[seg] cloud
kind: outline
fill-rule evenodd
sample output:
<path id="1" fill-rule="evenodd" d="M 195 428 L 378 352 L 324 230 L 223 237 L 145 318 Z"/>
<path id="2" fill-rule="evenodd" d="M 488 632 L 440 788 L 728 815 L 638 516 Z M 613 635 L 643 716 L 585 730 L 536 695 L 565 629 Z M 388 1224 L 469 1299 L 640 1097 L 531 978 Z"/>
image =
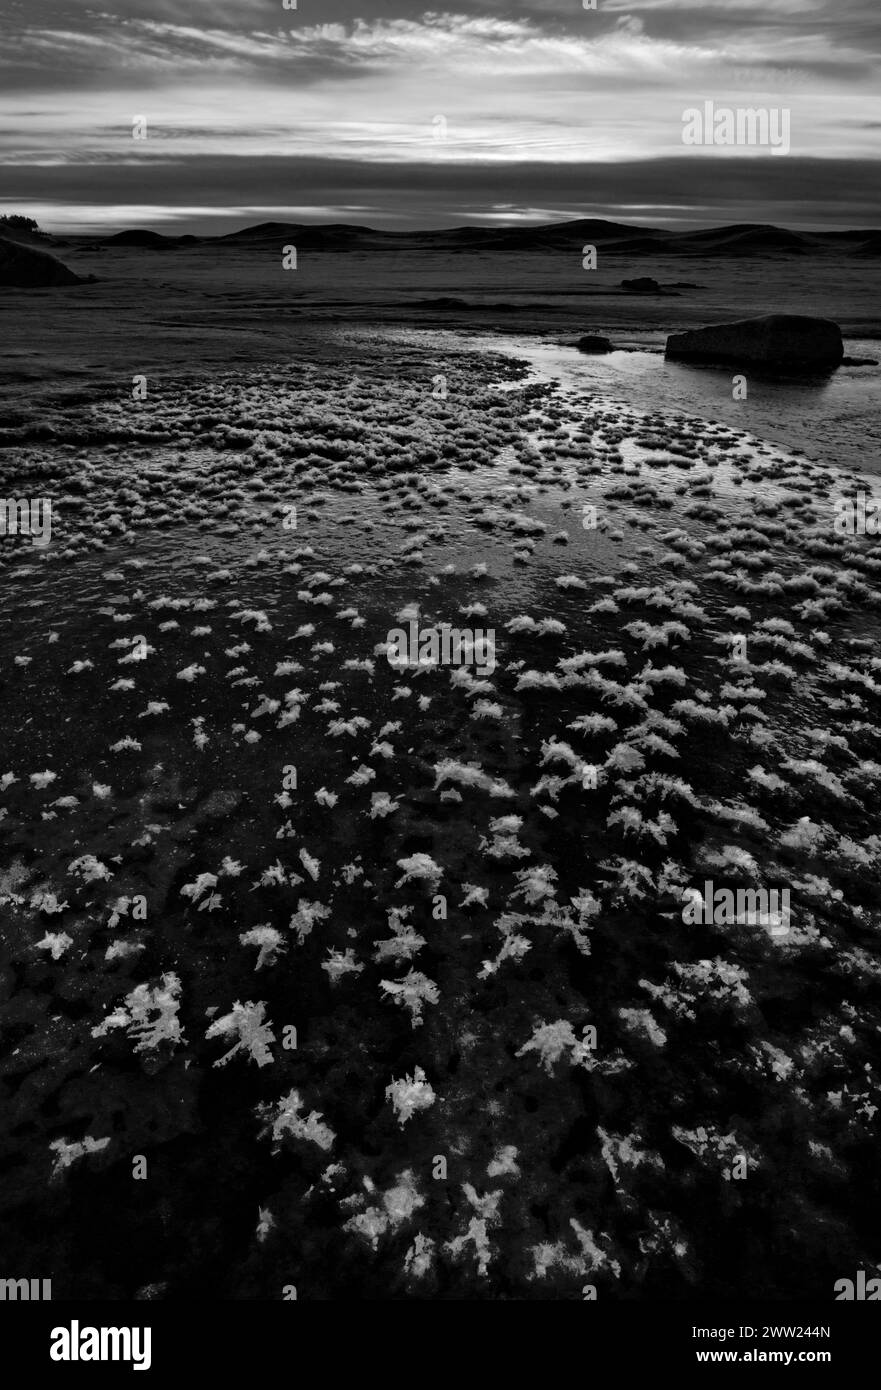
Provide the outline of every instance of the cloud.
<path id="1" fill-rule="evenodd" d="M 349 162 L 421 171 L 427 188 L 440 168 L 449 174 L 451 194 L 498 165 L 503 182 L 514 168 L 559 171 L 560 187 L 581 169 L 620 164 L 645 170 L 680 158 L 683 110 L 700 104 L 784 106 L 791 111 L 792 153 L 800 159 L 823 156 L 820 172 L 855 161 L 863 167 L 878 156 L 876 128 L 881 116 L 877 18 L 869 40 L 873 0 L 772 0 L 751 9 L 739 0 L 712 0 L 690 7 L 668 0 L 601 0 L 598 11 L 586 11 L 574 0 L 457 0 L 456 11 L 415 11 L 401 0 L 371 0 L 368 17 L 357 0 L 307 0 L 290 12 L 274 0 L 113 0 L 113 13 L 85 9 L 72 20 L 70 6 L 45 0 L 34 9 L 20 5 L 0 55 L 0 153 L 9 177 L 42 168 L 48 189 L 63 187 L 62 171 L 73 171 L 115 201 L 106 171 L 130 169 L 153 188 L 164 178 L 173 207 L 178 186 L 224 162 L 233 183 L 209 205 L 227 208 L 232 198 L 271 204 L 273 189 L 249 190 L 248 168 L 279 167 L 288 183 L 303 162 L 319 156 L 340 175 Z M 545 206 L 536 173 L 534 186 L 518 194 L 518 206 Z M 694 151 L 689 166 L 694 184 L 703 184 L 707 151 Z M 347 200 L 337 187 L 309 200 L 322 207 Z M 759 189 L 767 173 L 732 152 Z M 132 141 L 133 116 L 147 117 L 148 140 Z M 832 193 L 821 186 L 812 191 L 830 205 Z M 445 139 L 437 140 L 438 116 L 445 118 Z"/>

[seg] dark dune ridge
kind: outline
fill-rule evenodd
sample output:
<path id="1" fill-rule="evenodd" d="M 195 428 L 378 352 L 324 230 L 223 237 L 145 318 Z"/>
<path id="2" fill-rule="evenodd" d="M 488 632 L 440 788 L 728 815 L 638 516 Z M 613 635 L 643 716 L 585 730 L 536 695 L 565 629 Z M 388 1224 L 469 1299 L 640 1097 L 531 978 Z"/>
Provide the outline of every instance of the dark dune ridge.
<path id="1" fill-rule="evenodd" d="M 497 227 L 465 226 L 444 229 L 394 231 L 347 223 L 317 224 L 269 220 L 217 236 L 169 235 L 145 228 L 126 229 L 107 236 L 53 238 L 56 242 L 78 244 L 85 241 L 101 244 L 159 249 L 185 245 L 222 247 L 282 240 L 296 241 L 297 247 L 316 251 L 442 250 L 452 254 L 467 251 L 518 252 L 563 250 L 587 244 L 601 244 L 607 254 L 635 257 L 656 255 L 741 257 L 770 254 L 801 255 L 827 252 L 865 257 L 881 255 L 881 231 L 873 229 L 815 232 L 799 231 L 763 224 L 740 224 L 676 232 L 598 219 L 579 219 L 525 227 Z"/>
<path id="2" fill-rule="evenodd" d="M 82 283 L 81 278 L 47 252 L 32 246 L 26 246 L 0 236 L 0 286 L 22 288 L 62 286 Z"/>

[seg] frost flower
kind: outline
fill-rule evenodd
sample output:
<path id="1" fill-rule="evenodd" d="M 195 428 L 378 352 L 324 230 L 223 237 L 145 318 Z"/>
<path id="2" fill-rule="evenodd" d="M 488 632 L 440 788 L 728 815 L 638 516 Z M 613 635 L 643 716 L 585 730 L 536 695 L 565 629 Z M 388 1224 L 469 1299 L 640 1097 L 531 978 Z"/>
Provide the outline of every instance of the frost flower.
<path id="1" fill-rule="evenodd" d="M 436 1096 L 421 1067 L 417 1065 L 412 1076 L 407 1075 L 402 1079 L 392 1081 L 385 1091 L 386 1097 L 392 1105 L 401 1127 L 417 1112 L 428 1108 L 435 1103 Z"/>

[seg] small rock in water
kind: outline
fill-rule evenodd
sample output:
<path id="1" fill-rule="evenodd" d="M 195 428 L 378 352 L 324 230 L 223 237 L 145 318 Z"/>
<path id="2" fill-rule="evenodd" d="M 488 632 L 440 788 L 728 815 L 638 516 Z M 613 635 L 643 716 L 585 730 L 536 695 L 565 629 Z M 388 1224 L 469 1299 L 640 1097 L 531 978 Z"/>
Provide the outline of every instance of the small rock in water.
<path id="1" fill-rule="evenodd" d="M 621 281 L 621 288 L 629 292 L 644 293 L 662 293 L 662 287 L 656 279 L 649 277 L 640 277 L 633 279 L 626 279 Z"/>

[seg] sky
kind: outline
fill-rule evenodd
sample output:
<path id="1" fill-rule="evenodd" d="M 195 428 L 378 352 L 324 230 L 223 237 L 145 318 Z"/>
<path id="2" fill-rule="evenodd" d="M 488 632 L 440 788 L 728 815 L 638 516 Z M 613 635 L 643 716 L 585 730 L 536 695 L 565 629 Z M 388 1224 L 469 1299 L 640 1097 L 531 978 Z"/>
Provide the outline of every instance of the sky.
<path id="1" fill-rule="evenodd" d="M 139 225 L 169 232 L 219 233 L 262 220 L 354 222 L 393 229 L 535 223 L 594 216 L 662 228 L 758 221 L 803 228 L 881 227 L 881 0 L 636 0 L 452 0 L 452 9 L 429 9 L 399 0 L 105 0 L 93 6 L 78 0 L 0 0 L 0 211 L 31 214 L 51 232 L 91 232 Z M 711 110 L 766 109 L 785 143 L 719 145 L 705 115 Z M 706 144 L 683 144 L 686 111 L 700 110 Z"/>

